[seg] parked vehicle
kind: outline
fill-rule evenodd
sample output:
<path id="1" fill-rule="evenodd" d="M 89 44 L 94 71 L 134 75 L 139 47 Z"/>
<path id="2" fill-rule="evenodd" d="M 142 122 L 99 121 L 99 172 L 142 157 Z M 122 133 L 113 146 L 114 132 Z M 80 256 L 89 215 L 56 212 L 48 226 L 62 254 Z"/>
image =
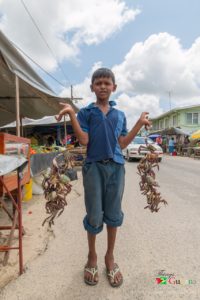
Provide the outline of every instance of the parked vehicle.
<path id="1" fill-rule="evenodd" d="M 150 151 L 144 150 L 146 149 L 141 149 L 140 152 L 138 151 L 140 147 L 140 146 L 144 146 L 146 145 L 145 141 L 145 137 L 136 136 L 133 140 L 127 147 L 128 148 L 123 149 L 122 152 L 125 158 L 129 161 L 130 161 L 134 159 L 141 159 L 144 155 Z M 159 158 L 159 161 L 161 161 L 163 156 L 163 151 L 161 147 L 151 139 L 149 138 L 147 138 L 147 142 L 148 144 L 152 144 L 156 149 L 155 153 L 157 153 Z"/>

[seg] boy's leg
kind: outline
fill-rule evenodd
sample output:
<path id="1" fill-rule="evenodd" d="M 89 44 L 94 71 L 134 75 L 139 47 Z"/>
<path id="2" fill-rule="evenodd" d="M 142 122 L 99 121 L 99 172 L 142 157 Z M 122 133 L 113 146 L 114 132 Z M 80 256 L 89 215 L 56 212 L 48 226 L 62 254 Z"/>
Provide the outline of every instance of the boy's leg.
<path id="1" fill-rule="evenodd" d="M 95 268 L 97 265 L 97 257 L 95 245 L 96 238 L 96 234 L 92 234 L 88 232 L 87 231 L 88 243 L 89 252 L 88 255 L 88 260 L 86 266 L 89 268 Z M 93 280 L 93 278 L 92 274 L 86 271 L 85 270 L 85 275 L 84 275 L 86 280 L 91 281 Z M 94 278 L 95 281 L 98 281 L 98 274 L 96 274 Z"/>
<path id="2" fill-rule="evenodd" d="M 123 279 L 121 272 L 117 271 L 117 267 L 114 258 L 114 249 L 117 231 L 117 227 L 121 226 L 123 219 L 123 213 L 121 209 L 121 205 L 124 188 L 124 183 L 125 171 L 124 166 L 116 163 L 110 163 L 107 168 L 108 175 L 107 177 L 108 179 L 106 187 L 106 191 L 103 208 L 104 208 L 104 221 L 107 226 L 107 251 L 105 257 L 105 261 L 106 267 L 108 271 L 113 271 L 112 274 L 115 273 L 114 278 L 108 277 L 110 282 L 112 286 L 117 286 L 121 284 Z"/>
<path id="3" fill-rule="evenodd" d="M 86 210 L 87 214 L 83 221 L 84 227 L 87 231 L 88 243 L 89 252 L 88 255 L 88 259 L 84 276 L 86 283 L 96 281 L 98 281 L 98 274 L 96 271 L 95 275 L 91 274 L 94 270 L 89 270 L 97 267 L 97 256 L 95 247 L 96 235 L 102 231 L 103 227 L 103 222 L 102 199 L 102 181 L 101 170 L 95 162 L 91 164 L 85 164 L 83 167 L 83 179 L 85 198 L 85 202 Z"/>
<path id="4" fill-rule="evenodd" d="M 115 265 L 114 256 L 114 249 L 116 237 L 117 231 L 117 227 L 112 227 L 107 225 L 107 251 L 105 257 L 105 262 L 107 270 L 109 270 L 109 271 L 113 270 Z M 122 275 L 120 271 L 118 272 L 117 272 L 114 278 L 114 283 L 116 283 L 116 284 L 121 281 L 122 277 Z"/>

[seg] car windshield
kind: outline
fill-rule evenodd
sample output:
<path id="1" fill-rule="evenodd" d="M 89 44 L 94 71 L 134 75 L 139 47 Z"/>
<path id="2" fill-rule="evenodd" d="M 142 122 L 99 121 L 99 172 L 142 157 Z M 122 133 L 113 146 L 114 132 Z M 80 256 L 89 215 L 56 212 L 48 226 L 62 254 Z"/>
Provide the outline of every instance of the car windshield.
<path id="1" fill-rule="evenodd" d="M 134 140 L 133 139 L 131 143 L 134 144 L 143 144 L 141 145 L 146 144 L 145 142 L 145 138 L 143 137 L 135 137 Z M 147 139 L 147 143 L 149 144 L 153 144 L 154 143 L 152 139 L 148 138 Z"/>

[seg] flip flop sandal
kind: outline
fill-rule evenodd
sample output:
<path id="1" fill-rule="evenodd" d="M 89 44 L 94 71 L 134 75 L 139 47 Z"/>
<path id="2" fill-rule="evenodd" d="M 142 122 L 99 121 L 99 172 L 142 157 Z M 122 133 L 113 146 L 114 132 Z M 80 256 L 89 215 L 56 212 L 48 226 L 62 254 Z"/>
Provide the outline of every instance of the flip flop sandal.
<path id="1" fill-rule="evenodd" d="M 95 285 L 99 282 L 97 281 L 99 280 L 95 281 L 95 276 L 98 272 L 98 268 L 97 266 L 95 267 L 91 267 L 91 268 L 87 266 L 85 266 L 84 271 L 85 271 L 91 274 L 92 275 L 92 279 L 90 280 L 89 280 L 84 277 L 84 280 L 86 284 L 94 286 Z"/>
<path id="2" fill-rule="evenodd" d="M 118 272 L 120 272 L 120 270 L 117 264 L 115 262 L 113 270 L 107 270 L 107 277 L 109 282 L 112 287 L 119 287 L 123 282 L 123 278 L 121 274 L 121 278 L 119 282 L 115 282 L 115 277 Z"/>

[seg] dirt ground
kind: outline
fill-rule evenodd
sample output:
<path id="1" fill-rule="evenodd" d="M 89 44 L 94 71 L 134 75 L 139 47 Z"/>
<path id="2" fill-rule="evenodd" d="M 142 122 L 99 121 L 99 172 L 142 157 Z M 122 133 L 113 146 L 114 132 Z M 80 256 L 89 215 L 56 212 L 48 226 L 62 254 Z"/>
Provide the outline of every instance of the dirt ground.
<path id="1" fill-rule="evenodd" d="M 45 216 L 43 203 L 39 200 L 24 205 L 24 216 L 25 228 L 31 236 L 24 237 L 24 246 L 27 239 L 31 240 L 28 248 L 24 248 L 24 257 L 37 246 L 34 254 L 36 258 L 26 264 L 26 272 L 21 276 L 7 284 L 0 292 L 0 300 L 98 300 L 181 300 L 200 300 L 200 270 L 199 255 L 200 243 L 199 234 L 200 230 L 199 213 L 200 209 L 199 192 L 199 173 L 200 161 L 183 157 L 164 157 L 157 176 L 160 186 L 160 190 L 164 199 L 168 201 L 168 207 L 161 206 L 159 213 L 155 214 L 144 208 L 146 200 L 139 190 L 139 179 L 136 162 L 127 162 L 125 166 L 126 170 L 126 182 L 123 200 L 124 223 L 118 231 L 115 252 L 115 260 L 119 265 L 124 277 L 124 283 L 120 288 L 114 289 L 109 285 L 106 275 L 104 259 L 107 246 L 107 237 L 105 225 L 103 232 L 97 236 L 96 250 L 97 250 L 99 274 L 99 282 L 97 286 L 92 287 L 85 284 L 83 278 L 83 271 L 87 258 L 88 251 L 87 240 L 87 234 L 83 227 L 82 221 L 85 214 L 84 197 L 81 175 L 74 187 L 74 191 L 63 214 L 57 219 L 53 228 L 53 233 L 45 232 L 46 228 L 42 228 L 41 224 Z M 158 284 L 156 280 L 160 273 L 171 274 L 176 279 L 177 283 Z M 49 243 L 39 245 L 39 234 L 43 234 L 41 241 L 45 237 L 52 238 Z M 29 225 L 33 220 L 35 225 L 30 230 Z M 32 210 L 32 215 L 28 214 L 28 210 Z M 38 236 L 34 239 L 33 232 Z M 188 284 L 188 280 L 192 281 L 192 284 Z"/>
<path id="2" fill-rule="evenodd" d="M 46 225 L 42 226 L 43 220 L 47 217 L 45 209 L 45 199 L 43 195 L 33 195 L 32 200 L 23 203 L 22 207 L 23 211 L 23 226 L 25 231 L 25 235 L 23 237 L 23 255 L 24 269 L 26 270 L 26 265 L 40 255 L 44 253 L 48 246 L 49 241 L 54 238 L 54 234 L 53 230 Z M 19 269 L 19 261 L 18 250 L 11 250 L 10 253 L 8 263 L 5 267 L 2 263 L 4 256 L 4 252 L 0 252 L 0 289 L 13 279 L 18 277 Z M 11 225 L 11 221 L 3 209 L 0 209 L 0 225 Z M 0 232 L 0 244 L 5 244 L 9 232 L 5 230 Z M 15 230 L 12 246 L 18 246 L 18 230 Z M 69 201 L 78 195 L 74 186 L 74 190 L 70 194 L 68 198 Z M 6 200 L 7 206 L 11 211 L 12 207 L 10 199 Z M 78 183 L 76 181 L 75 185 Z"/>

